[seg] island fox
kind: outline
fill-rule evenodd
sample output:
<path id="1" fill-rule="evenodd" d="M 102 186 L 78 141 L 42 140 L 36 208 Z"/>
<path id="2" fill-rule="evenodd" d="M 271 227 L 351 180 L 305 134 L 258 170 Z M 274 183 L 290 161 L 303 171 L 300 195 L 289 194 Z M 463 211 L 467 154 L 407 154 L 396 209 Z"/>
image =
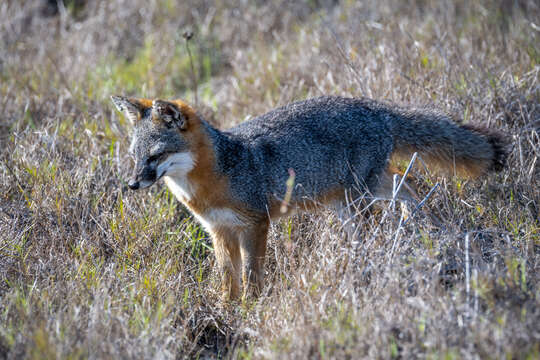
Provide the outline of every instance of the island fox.
<path id="1" fill-rule="evenodd" d="M 130 151 L 135 156 L 135 168 L 127 186 L 134 190 L 149 187 L 162 177 L 170 190 L 194 215 L 211 235 L 222 278 L 223 295 L 228 298 L 236 298 L 240 295 L 242 279 L 244 296 L 256 295 L 263 286 L 263 270 L 269 221 L 290 212 L 282 210 L 291 168 L 295 175 L 293 191 L 289 193 L 288 210 L 311 209 L 327 204 L 336 204 L 368 194 L 382 194 L 388 192 L 389 164 L 391 159 L 402 158 L 409 159 L 412 153 L 418 152 L 425 162 L 449 173 L 472 177 L 503 168 L 507 155 L 507 142 L 501 133 L 478 126 L 454 124 L 447 116 L 433 110 L 405 108 L 366 99 L 348 98 L 327 96 L 296 102 L 274 110 L 225 131 L 220 131 L 201 118 L 194 109 L 181 100 L 168 101 L 141 99 L 112 96 L 113 103 L 134 125 Z"/>

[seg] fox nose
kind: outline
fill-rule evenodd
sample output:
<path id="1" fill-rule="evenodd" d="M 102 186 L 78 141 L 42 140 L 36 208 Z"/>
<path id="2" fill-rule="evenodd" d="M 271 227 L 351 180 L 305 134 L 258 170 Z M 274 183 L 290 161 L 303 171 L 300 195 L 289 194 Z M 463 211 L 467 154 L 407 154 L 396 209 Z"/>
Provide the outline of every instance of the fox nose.
<path id="1" fill-rule="evenodd" d="M 139 189 L 140 185 L 138 181 L 134 180 L 130 180 L 128 183 L 129 188 L 133 190 L 135 190 Z"/>

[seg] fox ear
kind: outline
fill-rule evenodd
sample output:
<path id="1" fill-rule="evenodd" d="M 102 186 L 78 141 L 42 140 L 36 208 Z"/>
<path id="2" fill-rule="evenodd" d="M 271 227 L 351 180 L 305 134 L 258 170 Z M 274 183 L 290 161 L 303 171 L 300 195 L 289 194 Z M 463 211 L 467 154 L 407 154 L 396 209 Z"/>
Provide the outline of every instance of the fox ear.
<path id="1" fill-rule="evenodd" d="M 179 130 L 187 130 L 187 121 L 186 117 L 182 114 L 181 110 L 174 104 L 170 102 L 159 100 L 154 100 L 152 104 L 152 117 L 155 119 L 160 119 L 164 122 L 169 126 L 174 124 Z"/>
<path id="2" fill-rule="evenodd" d="M 112 95 L 111 99 L 114 104 L 119 111 L 123 112 L 132 125 L 139 121 L 141 117 L 141 110 L 140 105 L 131 101 L 127 97 Z"/>

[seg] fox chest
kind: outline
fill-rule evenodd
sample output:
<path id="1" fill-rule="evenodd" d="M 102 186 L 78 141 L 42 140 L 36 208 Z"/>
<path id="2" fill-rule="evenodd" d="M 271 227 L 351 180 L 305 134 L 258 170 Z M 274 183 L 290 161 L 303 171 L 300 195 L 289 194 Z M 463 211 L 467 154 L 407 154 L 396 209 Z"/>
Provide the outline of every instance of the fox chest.
<path id="1" fill-rule="evenodd" d="M 226 226 L 229 227 L 241 227 L 246 225 L 242 215 L 230 208 L 221 206 L 207 207 L 204 209 L 198 209 L 193 206 L 196 194 L 194 185 L 190 183 L 186 176 L 182 177 L 172 177 L 166 176 L 163 178 L 165 183 L 176 198 L 189 208 L 193 214 L 206 230 L 210 231 L 218 227 Z"/>
<path id="2" fill-rule="evenodd" d="M 164 176 L 163 178 L 165 183 L 169 189 L 178 200 L 185 204 L 189 202 L 192 198 L 194 194 L 194 188 L 192 184 L 188 181 L 187 176 L 177 176 L 173 177 L 169 176 Z"/>

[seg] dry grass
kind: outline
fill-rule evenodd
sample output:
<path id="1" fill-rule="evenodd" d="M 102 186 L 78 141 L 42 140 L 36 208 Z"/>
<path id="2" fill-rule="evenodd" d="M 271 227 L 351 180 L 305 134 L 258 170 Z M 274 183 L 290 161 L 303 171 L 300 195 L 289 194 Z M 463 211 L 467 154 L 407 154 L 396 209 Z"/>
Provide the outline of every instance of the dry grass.
<path id="1" fill-rule="evenodd" d="M 56 15 L 45 17 L 38 1 L 6 1 L 0 5 L 0 358 L 383 358 L 540 358 L 540 137 L 540 9 L 536 1 L 377 1 L 353 2 L 307 1 L 300 3 L 229 2 L 121 1 L 67 1 Z M 300 215 L 272 225 L 267 262 L 267 286 L 257 302 L 231 305 L 220 303 L 210 239 L 161 184 L 141 193 L 126 191 L 126 178 L 132 164 L 126 152 L 130 128 L 109 102 L 108 94 L 193 98 L 189 60 L 181 34 L 188 28 L 196 32 L 192 44 L 201 106 L 215 124 L 226 127 L 290 101 L 322 94 L 365 96 L 403 103 L 432 104 L 463 119 L 502 129 L 513 137 L 513 147 L 507 170 L 476 182 L 420 176 L 416 184 L 424 197 L 437 181 L 440 185 L 417 214 L 400 228 L 400 212 L 381 202 L 379 212 L 368 218 L 357 217 L 358 240 L 347 240 L 334 214 Z M 426 214 L 443 220 L 437 226 Z"/>

